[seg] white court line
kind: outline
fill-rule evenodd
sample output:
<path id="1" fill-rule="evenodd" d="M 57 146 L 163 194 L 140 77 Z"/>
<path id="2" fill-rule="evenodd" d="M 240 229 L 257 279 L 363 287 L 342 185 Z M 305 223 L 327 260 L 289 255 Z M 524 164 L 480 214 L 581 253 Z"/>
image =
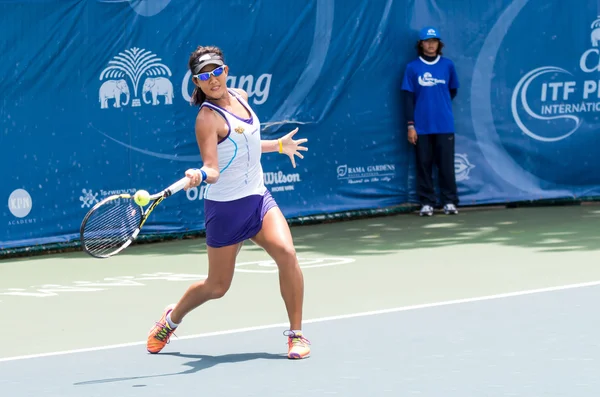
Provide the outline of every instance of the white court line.
<path id="1" fill-rule="evenodd" d="M 303 321 L 304 324 L 308 324 L 360 317 L 370 316 L 428 308 L 491 300 L 540 293 L 595 286 L 600 285 L 600 280 L 597 281 L 528 290 L 518 291 L 510 293 L 499 294 L 423 304 L 408 306 L 350 314 L 318 318 Z M 73 350 L 27 355 L 4 358 L 0 358 L 0 362 L 4 362 L 46 357 L 105 350 L 136 346 L 145 345 L 146 341 L 128 343 Z M 255 331 L 275 328 L 288 327 L 289 323 L 274 324 L 221 331 L 178 337 L 173 340 L 181 340 L 202 338 Z"/>

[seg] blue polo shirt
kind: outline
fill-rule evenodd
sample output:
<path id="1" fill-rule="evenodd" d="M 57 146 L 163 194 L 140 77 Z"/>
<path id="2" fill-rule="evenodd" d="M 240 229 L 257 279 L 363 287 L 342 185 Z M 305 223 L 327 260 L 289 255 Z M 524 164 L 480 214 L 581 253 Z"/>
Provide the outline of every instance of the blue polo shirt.
<path id="1" fill-rule="evenodd" d="M 450 94 L 450 89 L 459 89 L 459 84 L 457 74 L 453 62 L 447 58 L 440 56 L 430 63 L 420 57 L 412 61 L 407 65 L 402 84 L 402 89 L 414 93 L 415 101 L 414 121 L 417 134 L 454 133 L 454 118 L 452 110 L 452 100 Z"/>

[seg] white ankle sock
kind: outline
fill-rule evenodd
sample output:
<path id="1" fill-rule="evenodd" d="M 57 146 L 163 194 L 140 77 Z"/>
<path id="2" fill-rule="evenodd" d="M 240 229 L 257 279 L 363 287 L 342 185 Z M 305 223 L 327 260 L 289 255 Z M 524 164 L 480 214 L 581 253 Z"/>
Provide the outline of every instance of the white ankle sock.
<path id="1" fill-rule="evenodd" d="M 169 312 L 166 317 L 166 320 L 169 325 L 172 329 L 176 328 L 179 324 L 174 323 L 171 319 L 171 313 Z"/>

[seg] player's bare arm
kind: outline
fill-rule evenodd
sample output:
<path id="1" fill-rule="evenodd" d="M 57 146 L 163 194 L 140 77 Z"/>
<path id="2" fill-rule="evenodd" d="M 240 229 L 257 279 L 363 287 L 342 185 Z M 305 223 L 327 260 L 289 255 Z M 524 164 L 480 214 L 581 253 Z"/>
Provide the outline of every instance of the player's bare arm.
<path id="1" fill-rule="evenodd" d="M 308 141 L 305 139 L 293 140 L 293 136 L 298 132 L 298 127 L 281 138 L 274 140 L 261 140 L 261 147 L 262 153 L 266 153 L 275 152 L 284 153 L 289 156 L 294 167 L 296 166 L 294 156 L 297 156 L 303 160 L 303 156 L 297 151 L 307 151 L 307 148 L 300 145 Z M 242 96 L 247 103 L 249 98 L 247 91 L 238 88 L 232 89 Z"/>
<path id="2" fill-rule="evenodd" d="M 203 164 L 202 170 L 206 173 L 206 177 L 205 182 L 211 184 L 216 183 L 220 175 L 218 164 L 217 146 L 219 139 L 219 129 L 222 128 L 222 120 L 211 110 L 203 107 L 196 117 L 195 128 L 196 138 Z M 191 180 L 189 187 L 198 186 L 200 183 L 201 173 L 193 170 L 188 170 L 186 174 Z"/>

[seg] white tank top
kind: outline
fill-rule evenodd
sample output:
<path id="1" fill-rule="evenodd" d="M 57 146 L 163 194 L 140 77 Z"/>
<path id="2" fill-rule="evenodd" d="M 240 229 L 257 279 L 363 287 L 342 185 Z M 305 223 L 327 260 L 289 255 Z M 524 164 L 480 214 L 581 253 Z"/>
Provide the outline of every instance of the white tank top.
<path id="1" fill-rule="evenodd" d="M 261 146 L 260 122 L 257 116 L 245 100 L 236 91 L 230 90 L 228 91 L 246 108 L 251 115 L 250 119 L 243 119 L 236 116 L 224 109 L 209 102 L 204 102 L 201 107 L 205 106 L 219 113 L 226 121 L 229 127 L 228 135 L 218 142 L 218 163 L 220 175 L 216 183 L 207 185 L 204 195 L 205 199 L 217 201 L 230 201 L 252 195 L 264 195 L 266 190 L 261 162 L 262 151 Z"/>

